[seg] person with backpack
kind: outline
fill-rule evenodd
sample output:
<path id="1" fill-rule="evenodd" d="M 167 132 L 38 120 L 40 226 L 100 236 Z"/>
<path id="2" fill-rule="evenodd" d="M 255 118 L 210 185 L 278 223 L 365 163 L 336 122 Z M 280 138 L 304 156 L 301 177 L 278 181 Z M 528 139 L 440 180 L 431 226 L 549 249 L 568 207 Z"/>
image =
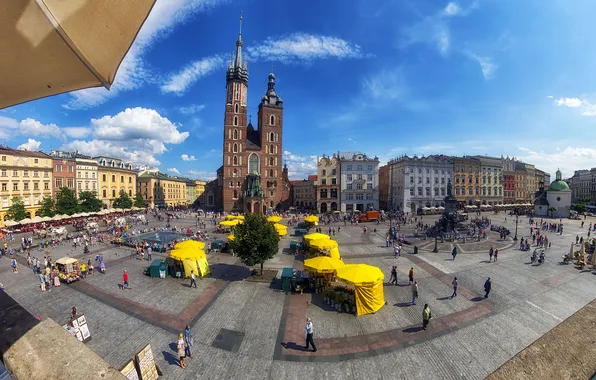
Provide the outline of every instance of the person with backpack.
<path id="1" fill-rule="evenodd" d="M 423 311 L 423 328 L 425 331 L 427 327 L 432 316 L 430 308 L 428 304 L 425 304 Z"/>

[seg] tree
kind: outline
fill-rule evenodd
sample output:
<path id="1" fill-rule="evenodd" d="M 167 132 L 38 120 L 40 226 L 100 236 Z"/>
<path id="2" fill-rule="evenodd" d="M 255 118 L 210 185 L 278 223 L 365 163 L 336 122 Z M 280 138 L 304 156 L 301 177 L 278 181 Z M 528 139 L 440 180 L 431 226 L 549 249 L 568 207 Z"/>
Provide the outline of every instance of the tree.
<path id="1" fill-rule="evenodd" d="M 587 212 L 587 208 L 585 204 L 577 204 L 576 206 L 575 204 L 575 209 L 579 214 L 583 214 L 583 213 Z"/>
<path id="2" fill-rule="evenodd" d="M 554 212 L 558 211 L 557 210 L 557 209 L 553 207 L 549 207 L 548 210 L 551 214 L 551 218 L 552 217 L 554 216 Z"/>
<path id="3" fill-rule="evenodd" d="M 53 199 L 49 196 L 45 196 L 42 200 L 40 208 L 37 214 L 41 217 L 53 217 L 55 214 L 55 204 Z"/>
<path id="4" fill-rule="evenodd" d="M 129 209 L 132 207 L 133 202 L 132 200 L 124 190 L 120 190 L 120 192 L 118 198 L 114 201 L 113 206 L 114 208 Z"/>
<path id="5" fill-rule="evenodd" d="M 80 208 L 81 212 L 97 212 L 101 210 L 103 205 L 101 201 L 97 197 L 97 193 L 94 191 L 83 191 L 79 194 Z"/>
<path id="6" fill-rule="evenodd" d="M 141 193 L 139 192 L 138 191 L 134 199 L 134 206 L 137 207 L 142 208 L 146 207 L 146 203 Z"/>
<path id="7" fill-rule="evenodd" d="M 56 196 L 55 209 L 58 214 L 68 215 L 72 215 L 78 212 L 80 207 L 74 191 L 66 187 L 62 187 Z"/>
<path id="8" fill-rule="evenodd" d="M 19 221 L 26 218 L 27 216 L 26 210 L 24 205 L 23 202 L 20 197 L 13 197 L 12 201 L 12 205 L 8 208 L 7 214 L 10 220 L 17 221 Z"/>
<path id="9" fill-rule="evenodd" d="M 279 236 L 273 224 L 268 222 L 266 218 L 263 214 L 247 214 L 243 223 L 236 226 L 234 230 L 235 239 L 229 243 L 234 252 L 240 257 L 244 264 L 249 266 L 260 265 L 260 272 L 262 276 L 264 262 L 274 257 L 278 251 Z"/>

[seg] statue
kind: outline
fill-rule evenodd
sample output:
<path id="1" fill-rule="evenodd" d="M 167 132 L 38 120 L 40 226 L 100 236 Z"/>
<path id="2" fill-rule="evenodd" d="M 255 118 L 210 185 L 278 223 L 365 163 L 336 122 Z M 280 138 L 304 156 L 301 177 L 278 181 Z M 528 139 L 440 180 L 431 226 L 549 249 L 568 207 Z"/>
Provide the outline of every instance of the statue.
<path id="1" fill-rule="evenodd" d="M 447 195 L 448 197 L 452 197 L 453 195 L 453 193 L 451 179 L 448 179 L 447 190 Z"/>

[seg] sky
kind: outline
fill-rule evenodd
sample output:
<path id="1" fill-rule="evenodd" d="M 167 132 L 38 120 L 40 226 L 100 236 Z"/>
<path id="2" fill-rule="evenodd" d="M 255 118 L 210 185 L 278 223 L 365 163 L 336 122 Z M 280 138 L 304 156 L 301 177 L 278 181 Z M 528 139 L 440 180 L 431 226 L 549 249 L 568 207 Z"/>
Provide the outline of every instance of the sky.
<path id="1" fill-rule="evenodd" d="M 258 103 L 266 91 L 268 72 L 275 72 L 277 92 L 284 100 L 283 148 L 291 179 L 300 179 L 316 172 L 316 157 L 340 151 L 361 151 L 384 162 L 401 155 L 428 154 L 514 156 L 553 174 L 559 168 L 567 178 L 576 170 L 596 167 L 596 52 L 594 48 L 596 0 L 468 0 L 464 1 L 408 0 L 374 2 L 365 0 L 290 1 L 222 0 L 158 0 L 154 8 L 122 64 L 110 91 L 101 88 L 87 89 L 42 99 L 0 110 L 0 144 L 48 152 L 56 149 L 117 157 L 171 174 L 211 180 L 222 163 L 223 122 L 225 95 L 225 68 L 235 47 L 242 9 L 244 50 L 249 68 L 248 110 L 256 118 Z"/>

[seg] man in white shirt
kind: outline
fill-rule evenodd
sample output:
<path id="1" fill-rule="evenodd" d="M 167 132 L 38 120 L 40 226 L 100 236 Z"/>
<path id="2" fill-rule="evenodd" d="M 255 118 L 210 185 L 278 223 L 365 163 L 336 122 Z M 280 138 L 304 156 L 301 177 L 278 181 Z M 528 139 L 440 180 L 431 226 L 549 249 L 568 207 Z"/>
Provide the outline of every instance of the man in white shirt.
<path id="1" fill-rule="evenodd" d="M 188 287 L 192 288 L 194 284 L 195 289 L 196 287 L 197 289 L 196 280 L 196 275 L 195 275 L 193 270 L 191 270 L 190 279 L 191 279 L 190 286 Z"/>
<path id="2" fill-rule="evenodd" d="M 310 318 L 307 318 L 305 327 L 306 333 L 306 344 L 305 349 L 308 350 L 309 348 L 309 343 L 312 347 L 313 349 L 313 353 L 317 351 L 316 346 L 313 340 L 313 335 L 314 331 L 312 322 Z"/>

